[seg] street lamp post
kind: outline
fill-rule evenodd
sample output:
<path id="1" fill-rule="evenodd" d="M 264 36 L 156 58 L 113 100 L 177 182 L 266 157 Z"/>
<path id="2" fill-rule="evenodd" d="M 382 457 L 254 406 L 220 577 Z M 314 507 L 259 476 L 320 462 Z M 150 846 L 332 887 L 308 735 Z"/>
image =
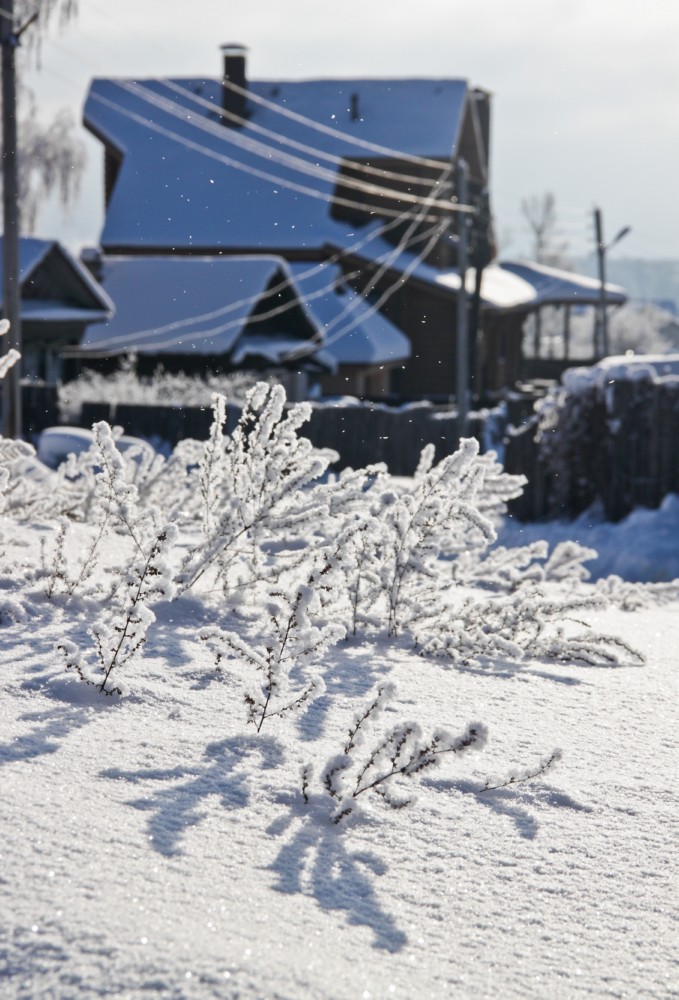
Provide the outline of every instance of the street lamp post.
<path id="1" fill-rule="evenodd" d="M 608 331 L 606 303 L 606 252 L 626 236 L 631 230 L 630 226 L 624 226 L 608 244 L 604 243 L 602 214 L 600 209 L 595 208 L 594 215 L 598 259 L 599 281 L 599 320 L 597 324 L 597 335 L 595 339 L 595 354 L 600 347 L 600 354 L 605 357 L 609 354 Z"/>

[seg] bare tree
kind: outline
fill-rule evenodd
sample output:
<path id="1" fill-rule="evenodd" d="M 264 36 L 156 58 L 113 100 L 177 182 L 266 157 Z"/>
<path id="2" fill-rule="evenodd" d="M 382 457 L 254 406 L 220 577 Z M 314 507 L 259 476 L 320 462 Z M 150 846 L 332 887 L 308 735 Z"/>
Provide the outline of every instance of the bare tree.
<path id="1" fill-rule="evenodd" d="M 534 195 L 521 201 L 521 212 L 529 227 L 534 241 L 533 250 L 534 259 L 539 263 L 554 266 L 563 266 L 568 243 L 559 239 L 557 223 L 556 198 L 552 192 L 547 192 L 540 196 Z"/>

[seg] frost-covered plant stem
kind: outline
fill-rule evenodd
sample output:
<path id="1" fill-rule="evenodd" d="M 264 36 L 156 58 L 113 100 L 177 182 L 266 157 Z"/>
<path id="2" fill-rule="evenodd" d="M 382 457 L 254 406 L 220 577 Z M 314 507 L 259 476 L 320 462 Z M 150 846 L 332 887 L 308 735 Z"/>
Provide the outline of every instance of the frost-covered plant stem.
<path id="1" fill-rule="evenodd" d="M 92 669 L 73 642 L 64 639 L 58 646 L 66 658 L 67 669 L 73 669 L 84 682 L 95 685 L 103 694 L 124 694 L 124 684 L 111 678 L 115 670 L 116 679 L 120 669 L 128 663 L 145 643 L 148 629 L 155 619 L 155 615 L 147 605 L 149 598 L 155 596 L 170 597 L 172 588 L 171 575 L 166 559 L 170 549 L 176 540 L 177 532 L 174 525 L 168 525 L 157 533 L 147 552 L 141 555 L 132 565 L 127 583 L 127 595 L 120 617 L 108 616 L 96 621 L 90 632 L 94 640 L 98 664 L 97 669 Z"/>
<path id="2" fill-rule="evenodd" d="M 209 627 L 200 632 L 201 639 L 217 645 L 219 663 L 225 650 L 242 663 L 253 668 L 260 679 L 258 686 L 247 689 L 244 694 L 247 719 L 259 733 L 267 719 L 304 710 L 316 698 L 323 694 L 326 685 L 318 674 L 308 678 L 301 688 L 290 692 L 290 669 L 315 662 L 347 633 L 343 625 L 325 621 L 322 599 L 332 587 L 329 577 L 333 575 L 326 561 L 321 569 L 313 568 L 305 581 L 290 592 L 270 590 L 265 601 L 266 617 L 261 623 L 267 632 L 263 647 L 252 645 L 236 633 Z"/>
<path id="3" fill-rule="evenodd" d="M 298 436 L 299 427 L 310 417 L 309 404 L 296 404 L 284 413 L 285 393 L 283 387 L 259 383 L 249 393 L 238 426 L 222 446 L 221 427 L 224 404 L 216 399 L 214 405 L 215 421 L 201 464 L 201 488 L 211 507 L 203 518 L 204 538 L 184 563 L 180 580 L 181 590 L 192 588 L 210 569 L 216 569 L 217 577 L 228 587 L 229 571 L 238 562 L 254 581 L 259 575 L 260 545 L 267 536 L 279 537 L 297 532 L 327 514 L 327 506 L 319 495 L 305 489 L 324 474 L 335 453 L 314 448 L 309 440 Z"/>
<path id="4" fill-rule="evenodd" d="M 561 760 L 563 755 L 561 750 L 556 748 L 548 756 L 544 758 L 534 767 L 519 771 L 512 772 L 505 778 L 492 783 L 489 779 L 483 788 L 479 790 L 479 794 L 485 792 L 498 790 L 529 781 L 540 776 L 553 769 Z"/>
<path id="5" fill-rule="evenodd" d="M 391 808 L 400 809 L 412 805 L 412 796 L 399 796 L 396 791 L 400 779 L 411 780 L 425 770 L 437 765 L 443 756 L 483 748 L 487 738 L 487 729 L 482 723 L 470 723 L 463 735 L 455 736 L 440 728 L 426 738 L 417 722 L 401 722 L 383 734 L 363 761 L 356 761 L 355 752 L 363 741 L 366 727 L 373 725 L 395 693 L 395 685 L 386 683 L 379 686 L 366 706 L 358 712 L 349 728 L 347 741 L 341 753 L 329 759 L 321 775 L 322 788 L 335 803 L 336 808 L 331 818 L 335 825 L 354 812 L 359 798 L 369 792 L 376 795 Z M 303 771 L 303 794 L 305 777 L 308 785 L 308 773 Z"/>

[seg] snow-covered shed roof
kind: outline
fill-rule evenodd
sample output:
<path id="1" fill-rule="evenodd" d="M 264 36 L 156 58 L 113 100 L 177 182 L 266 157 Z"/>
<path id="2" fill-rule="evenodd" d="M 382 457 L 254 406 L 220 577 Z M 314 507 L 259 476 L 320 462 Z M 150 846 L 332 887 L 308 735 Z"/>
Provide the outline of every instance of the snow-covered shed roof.
<path id="1" fill-rule="evenodd" d="M 19 278 L 21 290 L 21 317 L 32 321 L 55 322 L 78 322 L 89 323 L 108 318 L 113 310 L 113 304 L 107 295 L 85 267 L 57 241 L 23 236 L 19 242 Z M 43 286 L 43 292 L 48 281 L 51 289 L 50 297 L 34 294 L 37 281 Z M 0 274 L 4 266 L 4 237 L 0 235 Z M 0 307 L 2 298 L 2 291 L 0 287 Z"/>
<path id="2" fill-rule="evenodd" d="M 448 79 L 374 80 L 250 81 L 246 124 L 241 128 L 228 127 L 219 120 L 223 86 L 216 79 L 138 80 L 94 79 L 84 110 L 84 123 L 121 162 L 108 207 L 101 243 L 109 251 L 128 247 L 158 249 L 181 248 L 277 251 L 307 250 L 331 239 L 343 240 L 353 231 L 349 224 L 330 218 L 329 206 L 339 168 L 333 158 L 380 159 L 380 154 L 356 144 L 356 140 L 386 148 L 382 158 L 423 156 L 448 163 L 460 140 L 469 87 L 465 81 Z M 314 175 L 299 170 L 290 157 L 302 160 Z M 328 131 L 312 130 L 306 119 L 321 123 Z M 282 107 L 296 117 L 282 116 L 271 105 Z M 285 138 L 279 142 L 270 132 Z"/>
<path id="3" fill-rule="evenodd" d="M 311 317 L 306 315 L 299 300 L 288 264 L 280 258 L 263 256 L 194 257 L 167 256 L 107 256 L 102 258 L 101 281 L 117 307 L 115 314 L 108 322 L 89 329 L 82 341 L 80 350 L 91 355 L 112 355 L 131 352 L 149 355 L 226 355 L 236 352 L 243 353 L 239 339 L 249 330 L 248 336 L 257 333 L 259 339 L 249 342 L 248 355 L 256 354 L 270 361 L 275 353 L 280 361 L 292 348 L 313 342 L 322 347 L 322 332 Z M 280 305 L 290 306 L 269 319 L 266 331 L 248 326 L 258 322 L 257 309 L 264 298 L 266 312 Z M 280 295 L 267 299 L 272 290 L 280 290 Z"/>
<path id="4" fill-rule="evenodd" d="M 481 288 L 482 303 L 488 308 L 507 311 L 533 309 L 542 305 L 567 303 L 585 305 L 599 303 L 600 286 L 597 280 L 586 276 L 525 261 L 495 261 L 483 269 Z M 346 244 L 331 244 L 336 251 L 343 247 L 350 256 L 387 268 L 400 274 L 406 273 L 423 282 L 455 292 L 460 289 L 460 273 L 455 269 L 441 269 L 418 259 L 412 251 L 395 252 L 395 248 L 379 235 L 375 234 L 371 239 L 364 238 L 360 247 L 351 250 Z M 628 299 L 623 287 L 606 283 L 606 300 L 608 304 L 622 304 Z M 465 286 L 470 295 L 475 289 L 475 271 L 470 267 L 465 277 Z"/>
<path id="5" fill-rule="evenodd" d="M 386 364 L 406 360 L 411 355 L 411 345 L 408 338 L 348 285 L 342 282 L 342 271 L 338 265 L 326 264 L 320 267 L 301 263 L 290 266 L 307 309 L 324 332 L 324 348 L 339 364 L 360 365 Z"/>
<path id="6" fill-rule="evenodd" d="M 536 297 L 541 305 L 564 303 L 580 304 L 585 305 L 598 303 L 600 296 L 600 282 L 594 278 L 524 260 L 500 261 L 498 266 L 534 287 Z M 622 286 L 606 283 L 606 303 L 623 305 L 627 300 L 627 294 Z"/>

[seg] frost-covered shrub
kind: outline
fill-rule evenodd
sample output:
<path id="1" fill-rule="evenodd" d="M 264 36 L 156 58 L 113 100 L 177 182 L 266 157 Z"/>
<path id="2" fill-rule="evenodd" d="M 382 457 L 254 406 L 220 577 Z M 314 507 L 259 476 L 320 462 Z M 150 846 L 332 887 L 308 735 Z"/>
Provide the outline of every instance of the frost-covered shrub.
<path id="1" fill-rule="evenodd" d="M 15 349 L 11 349 L 5 354 L 0 357 L 0 380 L 4 378 L 9 370 L 17 363 L 21 356 Z M 9 322 L 5 319 L 0 320 L 0 336 L 6 335 L 10 328 Z"/>
<path id="2" fill-rule="evenodd" d="M 349 727 L 346 741 L 340 753 L 331 757 L 324 765 L 319 776 L 321 788 L 332 799 L 331 818 L 336 825 L 360 808 L 363 798 L 377 798 L 392 809 L 401 809 L 413 804 L 412 782 L 424 772 L 438 765 L 444 756 L 482 749 L 487 739 L 487 728 L 481 723 L 470 723 L 462 734 L 456 736 L 440 728 L 428 735 L 423 733 L 419 723 L 411 721 L 401 722 L 375 735 L 373 743 L 368 747 L 366 740 L 388 703 L 395 697 L 396 686 L 386 681 L 374 691 L 366 705 L 358 711 Z M 302 790 L 305 801 L 309 801 L 309 790 L 313 772 L 311 764 L 302 768 Z"/>
<path id="3" fill-rule="evenodd" d="M 144 377 L 137 374 L 135 357 L 129 357 L 123 361 L 119 370 L 108 375 L 86 370 L 78 378 L 58 387 L 58 402 L 61 422 L 69 424 L 79 420 L 83 403 L 100 402 L 104 400 L 113 405 L 209 406 L 214 393 L 219 393 L 227 397 L 229 401 L 240 404 L 244 401 L 247 393 L 256 384 L 258 377 L 252 372 L 238 372 L 220 375 L 190 376 L 183 373 L 169 373 L 159 366 L 152 376 Z M 276 382 L 272 376 L 269 381 Z"/>
<path id="4" fill-rule="evenodd" d="M 75 558 L 69 559 L 67 555 L 67 542 L 72 520 L 63 516 L 57 518 L 57 532 L 51 543 L 44 538 L 42 547 L 43 569 L 47 579 L 46 592 L 50 598 L 54 593 L 62 592 L 70 596 L 85 587 L 97 571 L 102 542 L 107 535 L 114 533 L 132 543 L 130 555 L 134 557 L 144 550 L 147 537 L 154 533 L 160 515 L 155 508 L 141 505 L 138 488 L 132 480 L 136 466 L 133 457 L 124 457 L 116 446 L 113 430 L 103 421 L 93 425 L 94 443 L 92 448 L 75 459 L 73 455 L 66 464 L 71 471 L 82 469 L 82 499 L 87 492 L 86 505 L 88 524 L 86 541 Z"/>
<path id="5" fill-rule="evenodd" d="M 244 696 L 247 720 L 259 732 L 267 718 L 297 713 L 304 710 L 326 690 L 321 674 L 299 676 L 300 669 L 319 662 L 326 651 L 345 636 L 343 625 L 328 620 L 323 605 L 322 594 L 327 593 L 327 605 L 335 589 L 330 568 L 325 564 L 314 570 L 303 582 L 287 590 L 269 590 L 262 602 L 257 622 L 257 638 L 250 642 L 235 632 L 209 627 L 200 631 L 200 638 L 217 647 L 219 664 L 224 654 L 235 659 L 254 672 L 254 679 L 247 684 Z"/>
<path id="6" fill-rule="evenodd" d="M 489 590 L 511 592 L 528 585 L 546 582 L 557 582 L 571 585 L 589 579 L 590 572 L 583 564 L 598 557 L 596 552 L 573 541 L 559 542 L 549 556 L 547 541 L 537 541 L 522 547 L 495 547 L 482 555 L 477 552 L 462 553 L 452 565 L 453 579 L 464 584 L 479 586 Z"/>
<path id="7" fill-rule="evenodd" d="M 58 644 L 58 648 L 64 655 L 67 668 L 72 670 L 87 684 L 95 685 L 99 691 L 107 695 L 127 693 L 127 686 L 119 674 L 138 654 L 146 641 L 148 629 L 156 619 L 149 605 L 153 599 L 170 599 L 173 593 L 172 573 L 168 561 L 169 553 L 177 538 L 177 530 L 172 524 L 155 531 L 150 541 L 144 537 L 126 573 L 123 583 L 120 605 L 102 613 L 89 630 L 94 646 L 94 656 L 90 653 L 83 653 L 73 641 L 65 639 Z"/>
<path id="8" fill-rule="evenodd" d="M 248 393 L 240 421 L 230 438 L 223 437 L 224 400 L 218 396 L 214 402 L 215 422 L 200 463 L 199 481 L 204 504 L 202 540 L 197 544 L 183 566 L 182 585 L 184 589 L 191 587 L 209 570 L 213 570 L 227 591 L 239 569 L 254 581 L 262 573 L 262 546 L 273 539 L 293 539 L 311 531 L 319 518 L 327 517 L 329 508 L 318 493 L 307 488 L 322 477 L 337 454 L 329 450 L 315 449 L 309 440 L 299 436 L 299 428 L 310 417 L 310 406 L 305 403 L 296 404 L 284 412 L 285 394 L 283 387 L 261 383 Z"/>
<path id="9" fill-rule="evenodd" d="M 480 600 L 475 596 L 465 598 L 460 605 L 451 607 L 446 614 L 430 617 L 416 630 L 416 639 L 422 655 L 442 657 L 457 665 L 486 667 L 507 663 L 514 665 L 536 661 L 602 666 L 644 663 L 644 658 L 623 640 L 591 630 L 580 618 L 581 613 L 602 609 L 607 602 L 596 592 L 556 592 L 549 594 L 537 587 L 525 587 L 508 596 L 502 595 Z"/>
<path id="10" fill-rule="evenodd" d="M 595 585 L 598 592 L 604 596 L 609 603 L 626 611 L 634 611 L 642 608 L 662 606 L 679 600 L 679 580 L 667 582 L 649 583 L 636 583 L 624 581 L 618 575 L 612 575 L 597 581 Z"/>
<path id="11" fill-rule="evenodd" d="M 539 414 L 537 435 L 540 459 L 549 477 L 550 512 L 554 515 L 572 516 L 588 508 L 600 493 L 600 477 L 602 473 L 606 433 L 606 407 L 595 385 L 572 394 L 562 387 L 553 390 L 535 406 Z"/>
<path id="12" fill-rule="evenodd" d="M 494 515 L 501 505 L 520 491 L 524 478 L 503 474 L 492 456 L 478 456 L 478 442 L 473 439 L 462 440 L 459 450 L 433 466 L 434 448 L 426 446 L 411 488 L 391 488 L 386 484 L 375 496 L 361 522 L 348 526 L 339 546 L 338 558 L 346 575 L 352 610 L 350 629 L 355 633 L 359 620 L 377 623 L 381 617 L 389 635 L 396 635 L 404 629 L 409 629 L 423 616 L 429 616 L 438 604 L 441 587 L 438 564 L 442 556 L 449 559 L 467 551 L 478 551 L 489 545 L 496 537 L 492 521 L 481 510 Z"/>

